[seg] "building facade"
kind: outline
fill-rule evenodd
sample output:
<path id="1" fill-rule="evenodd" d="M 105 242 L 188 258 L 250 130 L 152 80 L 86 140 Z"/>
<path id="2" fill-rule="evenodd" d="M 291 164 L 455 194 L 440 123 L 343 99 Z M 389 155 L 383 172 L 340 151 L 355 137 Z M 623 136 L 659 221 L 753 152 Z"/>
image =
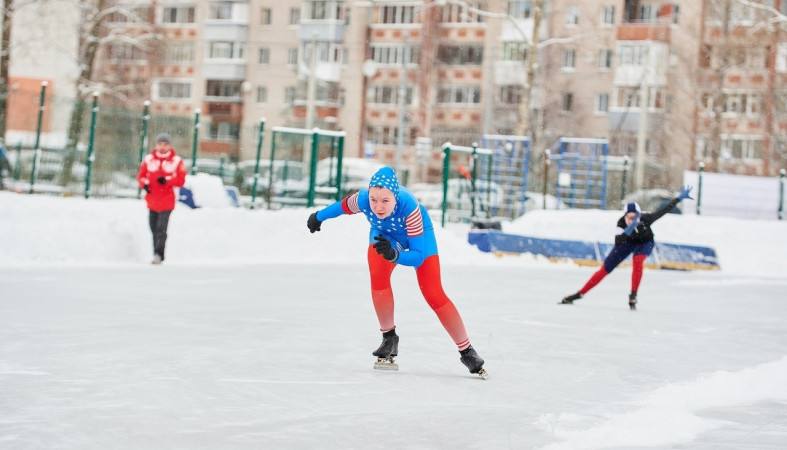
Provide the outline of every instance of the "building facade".
<path id="1" fill-rule="evenodd" d="M 757 8 L 731 0 L 676 2 L 641 0 L 519 0 L 435 1 L 379 0 L 366 1 L 312 0 L 251 1 L 164 0 L 118 9 L 101 27 L 107 43 L 98 48 L 94 73 L 109 88 L 125 87 L 122 104 L 136 109 L 149 99 L 152 113 L 191 117 L 199 110 L 201 117 L 199 155 L 243 160 L 255 157 L 258 124 L 264 119 L 267 129 L 278 126 L 346 131 L 345 155 L 369 155 L 412 172 L 433 176 L 440 171 L 440 146 L 445 142 L 469 146 L 485 134 L 529 134 L 537 156 L 561 137 L 608 138 L 612 154 L 644 162 L 642 187 L 680 183 L 682 172 L 704 161 L 708 170 L 772 176 L 785 167 L 787 124 L 787 0 L 756 0 Z M 419 137 L 432 138 L 432 151 L 419 157 L 414 144 Z M 12 62 L 12 77 L 27 74 L 20 62 Z M 114 35 L 148 37 L 143 40 L 108 39 Z M 102 94 L 102 101 L 117 102 L 120 97 Z M 528 85 L 528 68 L 536 69 Z M 25 39 L 21 29 L 14 39 Z"/>

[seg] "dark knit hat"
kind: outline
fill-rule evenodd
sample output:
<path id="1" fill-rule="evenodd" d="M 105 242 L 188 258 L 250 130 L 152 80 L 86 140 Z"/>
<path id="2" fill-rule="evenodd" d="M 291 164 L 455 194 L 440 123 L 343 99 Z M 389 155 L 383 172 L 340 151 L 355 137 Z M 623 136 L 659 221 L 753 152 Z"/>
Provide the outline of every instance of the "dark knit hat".
<path id="1" fill-rule="evenodd" d="M 641 211 L 640 207 L 637 202 L 631 202 L 626 205 L 626 213 L 634 212 L 641 215 Z"/>
<path id="2" fill-rule="evenodd" d="M 160 133 L 156 138 L 155 142 L 158 143 L 164 143 L 171 144 L 171 139 L 169 134 L 165 133 Z"/>

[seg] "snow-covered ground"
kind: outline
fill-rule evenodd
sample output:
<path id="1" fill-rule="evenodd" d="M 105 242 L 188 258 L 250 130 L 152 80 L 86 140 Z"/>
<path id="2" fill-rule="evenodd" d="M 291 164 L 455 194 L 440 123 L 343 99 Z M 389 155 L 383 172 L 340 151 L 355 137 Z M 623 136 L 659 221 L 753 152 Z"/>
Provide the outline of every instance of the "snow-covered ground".
<path id="1" fill-rule="evenodd" d="M 372 371 L 372 351 L 381 340 L 370 299 L 365 260 L 367 226 L 363 217 L 343 217 L 324 223 L 322 232 L 311 235 L 304 224 L 311 210 L 188 209 L 180 205 L 172 216 L 165 264 L 159 267 L 149 265 L 151 246 L 144 201 L 61 198 L 0 193 L 0 449 L 265 448 L 312 449 L 425 448 L 542 448 L 546 449 L 649 448 L 707 449 L 726 448 L 780 449 L 787 447 L 787 269 L 787 223 L 669 214 L 654 225 L 657 241 L 714 246 L 723 270 L 716 272 L 645 271 L 637 313 L 627 310 L 630 269 L 619 268 L 574 306 L 555 305 L 561 297 L 578 289 L 595 269 L 528 256 L 497 258 L 466 244 L 466 224 L 437 229 L 444 287 L 461 312 L 474 346 L 485 359 L 491 377 L 486 382 L 466 373 L 454 345 L 419 294 L 412 268 L 400 267 L 393 273 L 400 341 L 399 372 Z M 507 232 L 544 237 L 611 241 L 619 211 L 535 211 L 504 227 Z"/>

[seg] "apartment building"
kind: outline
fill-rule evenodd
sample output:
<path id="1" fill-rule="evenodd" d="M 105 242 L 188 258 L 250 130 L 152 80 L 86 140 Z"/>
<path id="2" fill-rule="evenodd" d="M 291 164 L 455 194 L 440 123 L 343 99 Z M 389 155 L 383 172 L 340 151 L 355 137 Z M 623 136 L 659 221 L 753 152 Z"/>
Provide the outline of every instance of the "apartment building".
<path id="1" fill-rule="evenodd" d="M 367 154 L 415 173 L 426 163 L 435 175 L 440 169 L 440 145 L 446 141 L 468 146 L 485 134 L 531 134 L 537 156 L 561 137 L 608 138 L 612 154 L 645 160 L 646 186 L 680 183 L 682 171 L 705 161 L 707 170 L 772 176 L 785 166 L 787 119 L 787 42 L 783 15 L 787 9 L 787 0 L 761 0 L 759 9 L 733 0 L 709 0 L 690 2 L 635 0 L 519 0 L 435 1 L 381 0 L 364 1 L 316 0 L 248 1 L 166 0 L 134 5 L 140 35 L 153 32 L 157 37 L 144 50 L 130 42 L 115 41 L 99 48 L 95 71 L 104 79 L 127 87 L 125 105 L 141 109 L 142 102 L 150 99 L 152 112 L 190 117 L 201 111 L 200 153 L 240 160 L 252 158 L 256 150 L 256 128 L 264 117 L 267 129 L 279 126 L 346 131 L 345 154 L 352 157 Z M 134 26 L 126 13 L 105 22 L 104 36 L 120 25 L 133 35 Z M 425 158 L 414 149 L 418 137 L 431 137 L 434 146 Z M 539 5 L 542 13 L 536 49 L 530 44 Z M 528 90 L 526 74 L 531 61 L 537 70 Z"/>

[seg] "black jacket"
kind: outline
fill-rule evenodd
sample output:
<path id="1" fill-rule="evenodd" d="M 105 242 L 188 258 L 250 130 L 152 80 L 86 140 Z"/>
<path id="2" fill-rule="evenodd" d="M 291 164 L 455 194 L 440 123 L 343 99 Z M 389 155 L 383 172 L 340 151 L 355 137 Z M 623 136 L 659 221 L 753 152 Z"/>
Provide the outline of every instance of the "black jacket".
<path id="1" fill-rule="evenodd" d="M 626 227 L 625 218 L 625 214 L 617 221 L 617 228 L 622 231 L 615 237 L 615 246 L 626 242 L 637 243 L 654 242 L 654 235 L 651 229 L 651 225 L 657 220 L 663 216 L 680 202 L 680 199 L 676 198 L 654 213 L 643 212 L 639 219 L 639 223 L 630 236 L 622 232 Z"/>

